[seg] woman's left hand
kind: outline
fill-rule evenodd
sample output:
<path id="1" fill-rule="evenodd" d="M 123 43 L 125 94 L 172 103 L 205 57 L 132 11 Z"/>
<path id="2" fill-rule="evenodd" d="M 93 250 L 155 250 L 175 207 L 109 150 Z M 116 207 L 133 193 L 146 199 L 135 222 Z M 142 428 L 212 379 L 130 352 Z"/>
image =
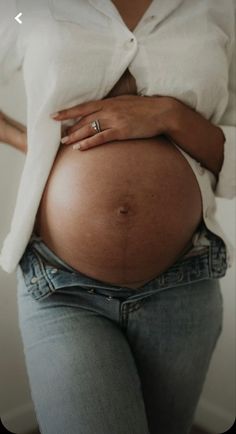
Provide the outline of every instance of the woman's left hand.
<path id="1" fill-rule="evenodd" d="M 167 120 L 175 108 L 175 101 L 172 97 L 158 96 L 151 97 L 132 95 L 127 94 L 110 98 L 83 103 L 51 115 L 54 120 L 60 121 L 81 118 L 71 127 L 67 128 L 67 136 L 60 141 L 64 144 L 69 145 L 79 142 L 80 150 L 88 149 L 115 140 L 125 140 L 139 138 L 149 138 L 161 134 L 165 134 L 167 127 Z M 90 124 L 93 120 L 99 120 L 101 131 L 97 133 Z"/>

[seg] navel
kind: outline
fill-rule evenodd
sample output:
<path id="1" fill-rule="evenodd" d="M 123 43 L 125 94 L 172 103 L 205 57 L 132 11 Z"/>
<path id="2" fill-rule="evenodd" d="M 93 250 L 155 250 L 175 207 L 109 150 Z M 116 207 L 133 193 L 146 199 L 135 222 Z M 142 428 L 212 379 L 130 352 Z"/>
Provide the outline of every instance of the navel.
<path id="1" fill-rule="evenodd" d="M 119 216 L 121 214 L 125 215 L 123 214 L 128 214 L 129 210 L 129 206 L 127 205 L 123 205 L 118 208 L 118 212 Z"/>

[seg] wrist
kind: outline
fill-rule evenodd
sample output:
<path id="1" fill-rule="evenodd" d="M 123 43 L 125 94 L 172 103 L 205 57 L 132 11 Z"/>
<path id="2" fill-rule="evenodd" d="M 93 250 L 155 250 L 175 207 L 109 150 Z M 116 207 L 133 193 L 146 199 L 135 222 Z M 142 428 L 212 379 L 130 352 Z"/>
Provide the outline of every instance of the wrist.
<path id="1" fill-rule="evenodd" d="M 168 111 L 166 113 L 165 126 L 165 130 L 166 134 L 170 136 L 172 139 L 183 129 L 186 124 L 186 106 L 176 99 L 171 97 L 166 97 L 168 98 L 167 103 L 169 107 Z M 189 107 L 188 110 L 190 109 Z"/>
<path id="2" fill-rule="evenodd" d="M 160 110 L 160 98 L 162 105 L 162 116 L 158 115 L 158 120 L 159 130 L 158 134 L 160 134 L 160 128 L 162 134 L 172 137 L 175 133 L 177 131 L 181 128 L 183 115 L 182 114 L 182 104 L 176 99 L 172 97 L 166 96 L 159 96 L 154 99 L 156 99 L 157 109 L 158 114 Z M 161 128 L 160 127 L 161 122 Z"/>
<path id="3" fill-rule="evenodd" d="M 28 152 L 27 151 L 27 137 L 26 133 L 21 131 L 15 130 L 13 133 L 13 130 L 6 140 L 6 143 L 23 152 L 24 153 Z"/>
<path id="4" fill-rule="evenodd" d="M 19 139 L 18 144 L 18 149 L 26 154 L 27 152 L 27 136 L 26 132 L 20 132 L 19 134 L 18 141 Z"/>
<path id="5" fill-rule="evenodd" d="M 224 149 L 225 137 L 222 129 L 211 122 L 204 117 L 198 112 L 176 100 L 175 108 L 168 119 L 167 126 L 167 134 L 173 142 L 179 146 L 193 158 L 199 162 L 203 166 L 212 172 L 217 177 L 223 165 L 224 155 Z"/>

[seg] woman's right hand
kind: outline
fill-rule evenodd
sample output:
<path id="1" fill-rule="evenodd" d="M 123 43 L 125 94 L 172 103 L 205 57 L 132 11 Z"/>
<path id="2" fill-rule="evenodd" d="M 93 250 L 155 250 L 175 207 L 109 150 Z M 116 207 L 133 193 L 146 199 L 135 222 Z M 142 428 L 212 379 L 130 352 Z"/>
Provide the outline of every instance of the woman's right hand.
<path id="1" fill-rule="evenodd" d="M 0 112 L 0 142 L 2 142 L 10 145 L 26 153 L 27 147 L 27 132 L 26 127 L 13 119 L 9 118 L 6 114 L 1 111 Z"/>

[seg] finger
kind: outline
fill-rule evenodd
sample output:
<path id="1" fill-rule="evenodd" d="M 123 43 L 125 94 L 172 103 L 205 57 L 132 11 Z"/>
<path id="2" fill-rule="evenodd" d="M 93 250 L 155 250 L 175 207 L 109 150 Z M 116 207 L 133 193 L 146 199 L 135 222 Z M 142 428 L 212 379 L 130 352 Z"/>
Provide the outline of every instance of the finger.
<path id="1" fill-rule="evenodd" d="M 93 135 L 98 134 L 96 130 L 90 125 L 92 124 L 86 124 L 86 125 L 82 127 L 78 127 L 77 130 L 69 134 L 61 139 L 61 143 L 68 145 L 77 142 Z M 103 131 L 106 127 L 103 122 L 103 126 L 101 126 L 101 128 Z"/>
<path id="2" fill-rule="evenodd" d="M 87 115 L 80 119 L 80 120 L 70 127 L 67 128 L 67 135 L 69 135 L 74 132 L 83 127 L 83 126 L 90 125 L 95 119 L 94 115 Z M 108 119 L 102 118 L 102 120 L 100 115 L 99 117 L 99 121 L 101 129 L 102 130 L 107 129 L 105 128 L 111 127 L 111 120 L 109 121 Z M 95 131 L 91 126 L 91 131 L 94 132 Z"/>
<path id="3" fill-rule="evenodd" d="M 67 135 L 69 135 L 76 131 L 80 128 L 85 127 L 83 126 L 88 126 L 93 119 L 94 121 L 94 115 L 89 121 L 89 116 L 87 116 L 82 118 L 72 126 L 67 128 Z"/>
<path id="4" fill-rule="evenodd" d="M 66 120 L 75 118 L 81 116 L 85 116 L 88 114 L 96 112 L 101 110 L 102 109 L 101 100 L 97 100 L 99 101 L 92 101 L 77 105 L 68 109 L 63 110 L 52 114 L 51 116 L 53 119 L 60 120 Z"/>
<path id="5" fill-rule="evenodd" d="M 78 145 L 80 145 L 79 151 L 80 150 L 86 150 L 106 143 L 111 141 L 116 140 L 116 131 L 113 129 L 111 128 L 104 131 L 93 136 L 88 139 L 80 141 Z"/>
<path id="6" fill-rule="evenodd" d="M 82 121 L 78 121 L 78 122 L 73 125 L 74 126 L 68 127 L 67 127 L 66 131 L 67 135 L 69 135 L 76 131 L 80 128 L 82 128 L 85 124 L 83 126 Z"/>

